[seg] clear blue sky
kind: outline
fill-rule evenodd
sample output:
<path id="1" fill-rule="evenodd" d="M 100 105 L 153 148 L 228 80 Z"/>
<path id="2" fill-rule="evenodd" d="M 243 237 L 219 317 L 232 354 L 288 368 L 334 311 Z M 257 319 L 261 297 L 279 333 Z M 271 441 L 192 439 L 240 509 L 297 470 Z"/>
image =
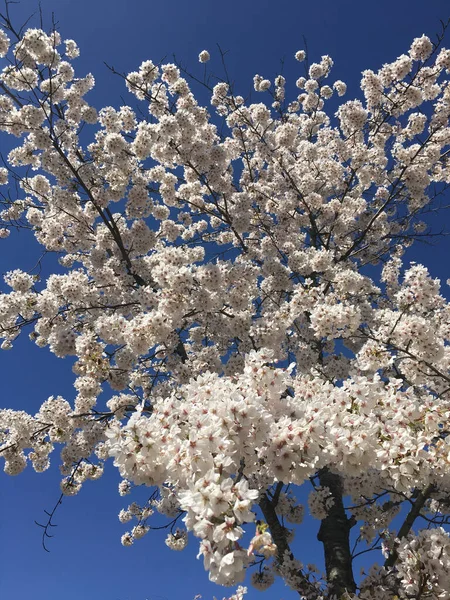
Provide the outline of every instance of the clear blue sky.
<path id="1" fill-rule="evenodd" d="M 47 23 L 53 10 L 64 38 L 74 38 L 80 46 L 81 56 L 75 63 L 78 76 L 92 71 L 98 84 L 89 99 L 96 107 L 121 105 L 120 95 L 127 97 L 124 85 L 104 67 L 103 60 L 124 73 L 136 69 L 142 60 L 176 56 L 200 75 L 203 71 L 197 60 L 198 52 L 206 48 L 213 54 L 209 66 L 217 73 L 221 73 L 216 44 L 228 51 L 228 69 L 242 95 L 249 93 L 255 72 L 270 78 L 278 72 L 281 58 L 286 58 L 285 74 L 292 84 L 303 73 L 292 57 L 295 51 L 303 48 L 302 35 L 306 36 L 311 60 L 320 59 L 321 54 L 330 54 L 335 62 L 333 75 L 349 83 L 348 99 L 359 95 L 359 73 L 366 68 L 375 69 L 406 51 L 413 38 L 424 33 L 432 36 L 440 29 L 439 20 L 450 17 L 449 0 L 335 0 L 307 1 L 231 0 L 220 2 L 209 0 L 173 0 L 169 2 L 138 0 L 40 0 Z M 194 559 L 198 548 L 194 539 L 184 553 L 173 553 L 164 546 L 165 532 L 153 532 L 129 549 L 120 546 L 120 537 L 126 528 L 118 522 L 117 513 L 126 503 L 117 494 L 118 476 L 112 467 L 100 481 L 87 483 L 78 497 L 65 499 L 56 516 L 56 536 L 49 544 L 51 552 L 45 554 L 40 545 L 40 529 L 33 524 L 45 517 L 43 510 L 52 508 L 59 495 L 58 457 L 55 453 L 52 469 L 39 476 L 30 468 L 19 477 L 11 478 L 1 474 L 0 571 L 0 596 L 9 600 L 162 600 L 192 600 L 195 594 L 202 594 L 204 599 L 221 598 L 226 591 L 209 584 L 201 562 Z M 0 353 L 1 405 L 34 412 L 49 395 L 57 393 L 73 401 L 71 365 L 36 347 L 24 336 L 10 353 Z M 24 232 L 1 241 L 0 272 L 19 267 L 29 269 L 36 261 L 35 247 Z M 446 280 L 449 276 L 446 260 L 450 247 L 449 241 L 444 238 L 437 247 L 414 247 L 409 258 L 428 264 L 433 275 Z M 309 522 L 298 534 L 299 558 L 305 562 L 320 560 L 320 546 L 314 541 L 315 532 Z M 26 0 L 11 8 L 18 24 L 38 8 L 37 1 Z M 267 593 L 271 598 L 286 599 L 297 597 L 280 583 Z M 445 214 L 436 221 L 436 226 L 446 222 L 450 230 L 450 215 Z M 260 593 L 250 588 L 248 599 L 254 600 Z"/>

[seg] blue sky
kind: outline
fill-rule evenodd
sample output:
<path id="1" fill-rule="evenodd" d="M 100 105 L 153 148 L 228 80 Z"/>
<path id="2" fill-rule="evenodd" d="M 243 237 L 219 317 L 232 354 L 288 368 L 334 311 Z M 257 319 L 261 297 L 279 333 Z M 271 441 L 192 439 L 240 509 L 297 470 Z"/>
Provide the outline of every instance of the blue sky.
<path id="1" fill-rule="evenodd" d="M 227 66 L 237 90 L 245 96 L 250 90 L 255 72 L 271 79 L 278 71 L 281 59 L 285 58 L 285 74 L 292 87 L 303 68 L 293 60 L 293 52 L 304 47 L 302 37 L 306 37 L 311 60 L 320 59 L 321 54 L 330 54 L 334 60 L 333 79 L 342 79 L 349 84 L 347 99 L 360 95 L 359 74 L 365 68 L 375 69 L 406 51 L 413 38 L 424 33 L 433 36 L 440 28 L 439 20 L 450 17 L 449 0 L 379 0 L 373 3 L 362 0 L 334 0 L 270 2 L 266 0 L 229 0 L 223 3 L 205 0 L 172 0 L 168 3 L 130 0 L 126 3 L 113 0 L 41 0 L 44 17 L 49 25 L 52 10 L 64 38 L 74 38 L 80 46 L 81 56 L 75 63 L 78 76 L 92 71 L 98 84 L 88 98 L 96 107 L 121 105 L 121 96 L 132 102 L 121 81 L 106 69 L 104 61 L 123 73 L 133 70 L 145 59 L 172 59 L 173 53 L 201 77 L 204 69 L 197 62 L 198 53 L 205 48 L 211 52 L 211 71 L 221 74 L 217 44 L 227 51 Z M 55 538 L 49 542 L 50 554 L 45 553 L 40 546 L 41 531 L 33 522 L 44 518 L 44 509 L 51 510 L 59 496 L 58 458 L 56 453 L 51 470 L 38 475 L 31 468 L 15 479 L 1 474 L 0 506 L 2 515 L 0 526 L 0 595 L 11 600 L 30 598 L 37 600 L 191 600 L 197 593 L 208 599 L 215 595 L 220 598 L 227 592 L 208 583 L 201 561 L 195 561 L 196 543 L 193 539 L 184 554 L 171 552 L 164 545 L 165 532 L 153 532 L 129 549 L 120 546 L 120 537 L 126 528 L 118 522 L 117 513 L 127 503 L 117 493 L 118 476 L 111 466 L 100 481 L 87 483 L 78 497 L 65 499 L 56 516 Z M 0 353 L 1 405 L 34 412 L 50 394 L 60 394 L 72 401 L 75 394 L 70 364 L 33 345 L 25 335 L 10 353 Z M 36 263 L 36 249 L 24 231 L 1 243 L 0 273 L 16 267 L 28 269 Z M 437 246 L 415 246 L 409 258 L 428 264 L 433 275 L 445 280 L 449 277 L 446 261 L 450 247 L 449 239 L 442 239 Z M 314 540 L 318 523 L 308 523 L 297 534 L 298 557 L 305 562 L 320 560 L 320 545 Z M 37 8 L 37 2 L 25 0 L 11 8 L 15 21 L 20 24 Z M 297 597 L 280 583 L 268 593 L 273 598 L 287 599 Z M 450 231 L 450 215 L 444 214 L 434 221 L 437 228 L 447 222 Z M 254 600 L 260 593 L 250 588 L 248 599 Z"/>

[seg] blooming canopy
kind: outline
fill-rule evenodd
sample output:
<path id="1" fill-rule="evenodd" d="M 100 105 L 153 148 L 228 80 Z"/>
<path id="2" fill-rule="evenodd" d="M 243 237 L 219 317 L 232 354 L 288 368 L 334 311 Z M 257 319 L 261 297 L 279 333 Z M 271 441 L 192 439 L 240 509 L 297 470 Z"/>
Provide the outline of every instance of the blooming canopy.
<path id="1" fill-rule="evenodd" d="M 45 281 L 12 265 L 4 280 L 9 289 L 0 295 L 0 330 L 5 351 L 25 329 L 35 343 L 60 357 L 75 356 L 75 402 L 52 395 L 34 416 L 16 408 L 0 410 L 0 451 L 7 474 L 17 475 L 30 463 L 38 472 L 46 469 L 55 446 L 61 447 L 62 493 L 76 495 L 85 480 L 100 478 L 105 460 L 112 459 L 123 479 L 118 491 L 125 496 L 137 484 L 154 489 L 147 506 L 130 505 L 119 514 L 121 523 L 136 523 L 121 539 L 125 547 L 149 533 L 155 510 L 167 517 L 173 525 L 165 544 L 182 551 L 190 534 L 199 539 L 199 554 L 212 581 L 228 586 L 243 582 L 247 569 L 259 564 L 251 579 L 256 588 L 265 589 L 279 576 L 303 597 L 378 600 L 419 597 L 445 598 L 450 588 L 450 541 L 444 526 L 449 510 L 450 308 L 437 282 L 422 265 L 403 265 L 404 250 L 427 229 L 421 217 L 450 182 L 450 52 L 423 36 L 414 40 L 408 52 L 379 70 L 362 73 L 363 100 L 339 100 L 347 93 L 344 81 L 332 81 L 333 60 L 327 55 L 308 66 L 289 101 L 285 77 L 254 76 L 255 103 L 235 94 L 229 81 L 221 81 L 211 89 L 211 109 L 200 106 L 178 65 L 143 62 L 138 70 L 122 77 L 139 108 L 107 106 L 98 111 L 85 98 L 96 82 L 91 74 L 76 78 L 72 63 L 80 53 L 75 42 L 34 28 L 17 35 L 5 16 L 0 37 L 0 55 L 7 63 L 0 76 L 0 130 L 18 139 L 0 173 L 2 195 L 0 238 L 21 226 L 59 260 L 59 266 Z M 313 482 L 308 509 L 320 523 L 318 536 L 324 547 L 326 575 L 296 561 L 289 544 L 305 513 L 292 491 L 306 482 Z M 348 532 L 357 525 L 362 543 L 382 546 L 385 557 L 357 586 L 353 574 Z M 398 533 L 391 525 L 404 504 L 409 512 Z M 411 526 L 421 516 L 429 527 L 415 534 Z M 211 58 L 205 49 L 198 58 L 204 64 Z M 249 544 L 242 539 L 246 531 L 255 533 Z M 255 527 L 256 511 L 264 517 Z M 9 196 L 17 183 L 17 199 Z M 305 61 L 302 49 L 294 57 Z"/>

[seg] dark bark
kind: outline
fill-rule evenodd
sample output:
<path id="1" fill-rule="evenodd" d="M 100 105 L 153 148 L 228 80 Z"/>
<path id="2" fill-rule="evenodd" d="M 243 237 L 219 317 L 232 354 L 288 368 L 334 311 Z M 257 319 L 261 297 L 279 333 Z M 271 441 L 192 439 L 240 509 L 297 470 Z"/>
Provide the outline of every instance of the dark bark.
<path id="1" fill-rule="evenodd" d="M 323 543 L 329 596 L 335 595 L 338 599 L 346 592 L 353 593 L 357 590 L 353 575 L 350 545 L 350 537 L 351 521 L 347 518 L 342 499 L 342 484 L 340 476 L 331 472 L 327 469 L 322 469 L 319 473 L 320 485 L 328 487 L 335 504 L 329 509 L 327 517 L 322 520 L 317 539 Z"/>

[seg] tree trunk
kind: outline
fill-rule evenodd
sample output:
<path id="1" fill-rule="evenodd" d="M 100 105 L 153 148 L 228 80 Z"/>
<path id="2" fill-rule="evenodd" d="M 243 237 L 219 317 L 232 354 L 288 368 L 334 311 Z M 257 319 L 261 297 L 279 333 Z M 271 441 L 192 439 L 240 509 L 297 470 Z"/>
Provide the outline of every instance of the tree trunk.
<path id="1" fill-rule="evenodd" d="M 328 487 L 334 500 L 333 506 L 329 509 L 327 517 L 323 519 L 317 537 L 324 545 L 325 564 L 330 597 L 334 595 L 339 598 L 346 592 L 353 593 L 357 590 L 353 576 L 350 546 L 350 533 L 351 525 L 344 508 L 342 498 L 342 483 L 339 475 L 332 473 L 326 468 L 319 472 L 320 485 Z"/>

